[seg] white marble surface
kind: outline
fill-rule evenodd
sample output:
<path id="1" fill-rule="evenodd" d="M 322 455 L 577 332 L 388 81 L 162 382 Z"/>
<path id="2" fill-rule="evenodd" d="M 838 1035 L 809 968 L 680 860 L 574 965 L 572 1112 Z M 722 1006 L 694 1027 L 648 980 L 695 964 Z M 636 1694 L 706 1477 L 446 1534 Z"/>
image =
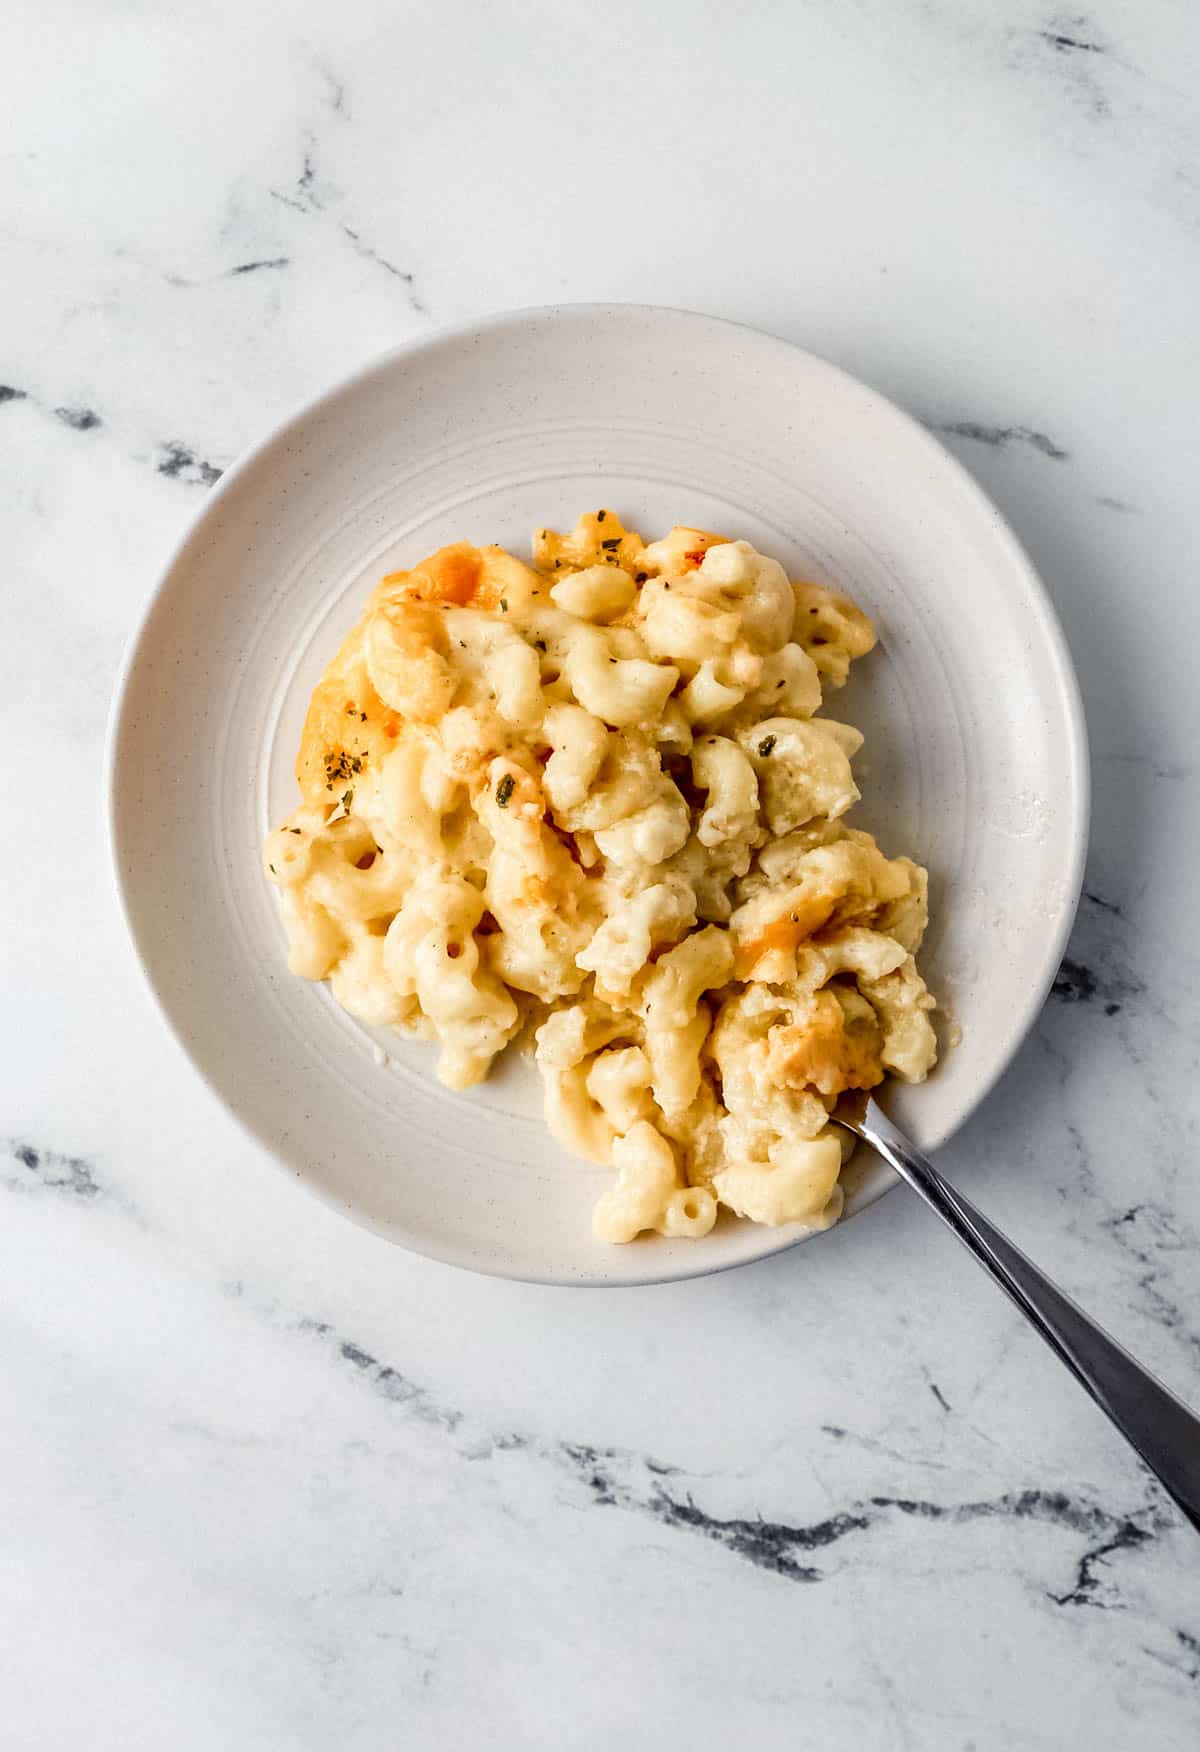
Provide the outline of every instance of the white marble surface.
<path id="1" fill-rule="evenodd" d="M 899 1194 L 818 1243 L 756 1269 L 658 1291 L 563 1292 L 474 1279 L 386 1248 L 296 1191 L 211 1102 L 149 1009 L 111 899 L 99 793 L 103 732 L 116 663 L 161 557 L 218 471 L 285 410 L 386 345 L 495 307 L 618 297 L 706 307 L 791 336 L 865 377 L 944 432 L 1026 540 L 1062 611 L 1087 696 L 1098 788 L 1088 891 L 1059 991 L 1004 1085 L 945 1156 L 963 1186 L 1183 1394 L 1200 1401 L 1196 734 L 1200 213 L 1200 23 L 1167 0 L 1059 11 L 1032 1 L 874 0 L 751 7 L 513 4 L 10 2 L 0 12 L 7 115 L 0 175 L 4 729 L 10 856 L 4 860 L 0 1531 L 4 1751 L 675 1746 L 1119 1752 L 1194 1746 L 1200 1697 L 1199 1547 L 1104 1421 L 949 1240 Z"/>

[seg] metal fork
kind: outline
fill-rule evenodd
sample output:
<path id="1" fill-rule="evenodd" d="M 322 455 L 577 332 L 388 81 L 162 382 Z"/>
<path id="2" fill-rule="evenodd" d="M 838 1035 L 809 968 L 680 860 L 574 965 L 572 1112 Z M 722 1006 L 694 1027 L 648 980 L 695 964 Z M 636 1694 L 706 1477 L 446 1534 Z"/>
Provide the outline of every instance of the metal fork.
<path id="1" fill-rule="evenodd" d="M 1135 1449 L 1193 1527 L 1200 1531 L 1200 1420 L 1066 1296 L 947 1182 L 927 1157 L 897 1128 L 872 1098 L 858 1097 L 841 1102 L 832 1117 L 868 1144 L 918 1193 L 1002 1288 Z"/>

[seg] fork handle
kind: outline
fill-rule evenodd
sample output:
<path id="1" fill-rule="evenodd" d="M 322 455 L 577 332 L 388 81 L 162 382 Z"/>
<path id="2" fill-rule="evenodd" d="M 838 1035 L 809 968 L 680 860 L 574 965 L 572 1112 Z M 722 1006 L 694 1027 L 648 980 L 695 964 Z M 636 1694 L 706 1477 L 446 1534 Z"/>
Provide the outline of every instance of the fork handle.
<path id="1" fill-rule="evenodd" d="M 1200 1420 L 1039 1271 L 1037 1267 L 981 1215 L 888 1118 L 872 1098 L 857 1131 L 929 1205 L 1013 1301 L 1142 1458 L 1193 1527 L 1200 1531 Z"/>

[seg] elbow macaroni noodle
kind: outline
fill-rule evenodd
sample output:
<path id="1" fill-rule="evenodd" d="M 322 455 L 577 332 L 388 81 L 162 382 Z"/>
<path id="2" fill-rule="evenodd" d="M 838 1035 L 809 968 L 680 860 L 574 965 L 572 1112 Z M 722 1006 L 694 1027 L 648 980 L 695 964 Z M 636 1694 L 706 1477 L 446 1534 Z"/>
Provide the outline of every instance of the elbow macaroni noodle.
<path id="1" fill-rule="evenodd" d="M 844 817 L 858 797 L 850 762 L 863 741 L 857 730 L 818 715 L 823 697 L 875 643 L 872 624 L 848 599 L 788 576 L 748 544 L 681 527 L 649 546 L 602 510 L 565 533 L 537 531 L 532 569 L 500 549 L 456 544 L 381 582 L 312 696 L 296 768 L 302 804 L 265 842 L 264 865 L 281 892 L 293 972 L 329 983 L 339 1004 L 371 1026 L 389 1025 L 440 1042 L 439 1077 L 453 1089 L 470 1087 L 517 1034 L 534 1041 L 551 1132 L 569 1149 L 617 1171 L 595 1210 L 595 1233 L 617 1243 L 651 1230 L 675 1238 L 707 1234 L 721 1205 L 753 1221 L 827 1227 L 840 1214 L 844 1135 L 828 1118 L 840 1092 L 926 1076 L 936 1057 L 931 998 L 913 960 L 927 922 L 926 873 L 906 858 L 889 859 Z"/>

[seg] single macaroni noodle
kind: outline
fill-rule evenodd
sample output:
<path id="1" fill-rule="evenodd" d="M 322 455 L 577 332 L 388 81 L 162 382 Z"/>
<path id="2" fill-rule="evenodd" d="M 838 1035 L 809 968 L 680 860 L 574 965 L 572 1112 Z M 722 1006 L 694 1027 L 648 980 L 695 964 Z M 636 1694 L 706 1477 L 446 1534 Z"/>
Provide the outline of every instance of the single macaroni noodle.
<path id="1" fill-rule="evenodd" d="M 339 1004 L 370 1026 L 397 1028 L 439 1043 L 438 1076 L 454 1090 L 474 1085 L 515 1037 L 534 1043 L 551 1131 L 569 1150 L 616 1170 L 594 1213 L 599 1238 L 625 1243 L 646 1232 L 692 1239 L 710 1231 L 721 1206 L 751 1221 L 825 1228 L 839 1216 L 846 1135 L 829 1120 L 838 1095 L 895 1077 L 918 1083 L 937 1058 L 929 994 L 914 961 L 927 921 L 926 873 L 908 858 L 887 859 L 869 834 L 847 826 L 860 733 L 820 714 L 823 697 L 876 642 L 871 622 L 845 597 L 788 575 L 749 544 L 681 526 L 649 545 L 604 509 L 581 518 L 572 532 L 537 531 L 531 568 L 499 548 L 456 544 L 382 581 L 312 695 L 296 767 L 302 803 L 265 842 L 265 870 L 280 890 L 292 972 L 329 983 Z"/>

